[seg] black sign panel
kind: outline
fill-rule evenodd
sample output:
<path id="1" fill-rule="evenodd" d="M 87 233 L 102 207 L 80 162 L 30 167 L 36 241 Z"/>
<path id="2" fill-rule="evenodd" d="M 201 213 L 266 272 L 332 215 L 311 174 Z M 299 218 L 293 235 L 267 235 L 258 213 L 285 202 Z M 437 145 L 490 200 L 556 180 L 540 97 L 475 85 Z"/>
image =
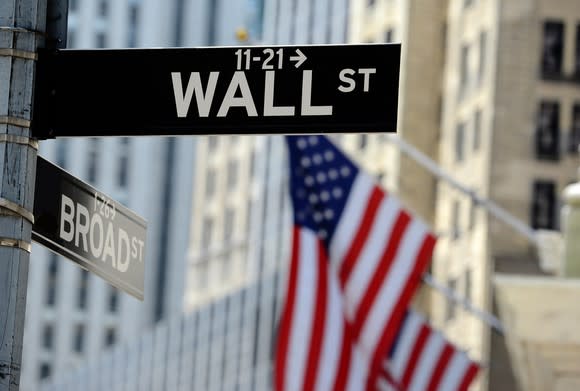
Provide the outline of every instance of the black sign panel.
<path id="1" fill-rule="evenodd" d="M 142 300 L 144 296 L 144 256 L 146 236 L 146 222 L 132 211 L 56 166 L 38 156 L 37 164 L 34 209 L 35 222 L 33 226 L 32 238 L 37 242 L 73 261 L 90 271 L 102 277 L 113 285 Z"/>
<path id="2" fill-rule="evenodd" d="M 37 82 L 34 112 L 33 135 L 38 138 L 82 136 L 124 136 L 147 135 L 309 133 L 346 132 L 396 132 L 400 55 L 400 44 L 366 44 L 362 45 L 336 45 L 149 49 L 40 51 L 37 65 Z"/>

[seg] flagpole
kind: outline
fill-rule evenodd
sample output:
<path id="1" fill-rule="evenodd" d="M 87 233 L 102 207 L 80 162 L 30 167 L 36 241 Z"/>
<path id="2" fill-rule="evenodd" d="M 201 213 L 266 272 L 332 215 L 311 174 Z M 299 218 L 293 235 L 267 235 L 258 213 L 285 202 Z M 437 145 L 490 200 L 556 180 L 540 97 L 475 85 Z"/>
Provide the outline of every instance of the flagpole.
<path id="1" fill-rule="evenodd" d="M 398 136 L 391 134 L 386 134 L 386 140 L 396 145 L 406 154 L 429 171 L 438 178 L 446 182 L 452 187 L 470 197 L 472 201 L 488 210 L 492 215 L 512 228 L 526 238 L 537 247 L 539 244 L 536 231 L 491 200 L 480 196 L 472 189 L 459 182 L 443 169 L 434 161 L 414 147 Z"/>

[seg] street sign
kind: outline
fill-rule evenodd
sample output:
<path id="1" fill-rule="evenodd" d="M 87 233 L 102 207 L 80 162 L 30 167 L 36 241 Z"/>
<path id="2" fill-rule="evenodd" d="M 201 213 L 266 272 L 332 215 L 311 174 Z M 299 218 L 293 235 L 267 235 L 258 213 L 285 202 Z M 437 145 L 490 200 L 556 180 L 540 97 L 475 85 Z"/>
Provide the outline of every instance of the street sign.
<path id="1" fill-rule="evenodd" d="M 102 277 L 114 286 L 123 290 L 141 300 L 144 298 L 144 254 L 146 238 L 146 221 L 127 208 L 39 156 L 37 162 L 34 208 L 35 222 L 33 226 L 32 239 Z"/>
<path id="2" fill-rule="evenodd" d="M 336 45 L 145 49 L 99 50 L 61 50 L 41 51 L 38 55 L 33 128 L 33 135 L 38 138 L 86 136 L 184 135 L 217 134 L 327 133 L 342 132 L 396 132 L 400 53 L 400 44 L 365 44 L 361 45 Z"/>

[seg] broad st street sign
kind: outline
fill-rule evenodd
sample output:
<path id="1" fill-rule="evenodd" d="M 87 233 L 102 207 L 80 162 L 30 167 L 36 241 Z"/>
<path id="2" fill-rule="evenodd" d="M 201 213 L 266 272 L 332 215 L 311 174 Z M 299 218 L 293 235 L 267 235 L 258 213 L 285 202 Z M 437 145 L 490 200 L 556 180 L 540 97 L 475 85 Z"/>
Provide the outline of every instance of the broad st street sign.
<path id="1" fill-rule="evenodd" d="M 33 226 L 32 238 L 37 242 L 80 265 L 84 268 L 102 277 L 110 283 L 141 300 L 144 298 L 144 256 L 146 236 L 146 222 L 133 212 L 56 166 L 38 156 L 37 163 L 34 209 L 35 222 Z"/>
<path id="2" fill-rule="evenodd" d="M 63 50 L 41 51 L 38 56 L 33 129 L 33 135 L 40 139 L 57 137 L 96 136 L 307 133 L 356 132 L 396 132 L 400 53 L 400 44 L 366 44 L 362 45 L 335 45 L 150 49 L 98 50 Z"/>

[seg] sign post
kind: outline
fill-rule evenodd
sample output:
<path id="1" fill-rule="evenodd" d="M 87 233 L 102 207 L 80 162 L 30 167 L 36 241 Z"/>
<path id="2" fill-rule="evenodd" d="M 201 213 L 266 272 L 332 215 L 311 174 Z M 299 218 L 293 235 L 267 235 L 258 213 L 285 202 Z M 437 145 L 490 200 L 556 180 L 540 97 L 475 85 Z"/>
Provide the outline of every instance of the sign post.
<path id="1" fill-rule="evenodd" d="M 86 136 L 191 135 L 212 134 L 332 133 L 341 132 L 396 132 L 400 52 L 400 44 L 366 44 L 362 45 L 333 45 L 199 48 L 47 51 L 39 53 L 36 97 L 39 103 L 35 109 L 34 135 L 39 138 Z"/>
<path id="2" fill-rule="evenodd" d="M 38 157 L 37 163 L 34 211 L 35 219 L 32 235 L 33 240 L 64 256 L 88 270 L 102 277 L 111 284 L 141 300 L 144 298 L 144 250 L 146 239 L 146 222 L 132 211 L 56 166 L 42 158 Z"/>

